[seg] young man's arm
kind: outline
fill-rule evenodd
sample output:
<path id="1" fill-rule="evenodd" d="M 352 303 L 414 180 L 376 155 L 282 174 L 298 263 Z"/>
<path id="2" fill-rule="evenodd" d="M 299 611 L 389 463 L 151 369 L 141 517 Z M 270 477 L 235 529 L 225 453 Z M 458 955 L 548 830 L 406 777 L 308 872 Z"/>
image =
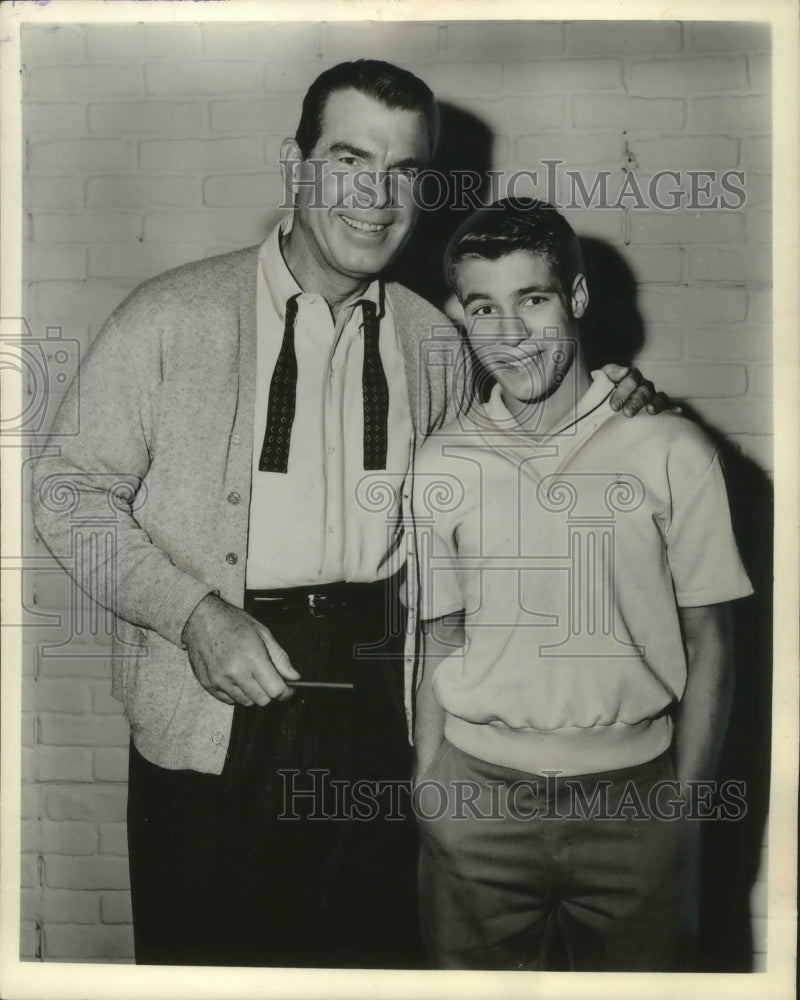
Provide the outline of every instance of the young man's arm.
<path id="1" fill-rule="evenodd" d="M 677 712 L 674 747 L 676 774 L 684 789 L 687 781 L 706 780 L 714 776 L 729 717 L 734 685 L 733 660 L 729 605 L 725 603 L 703 606 L 678 608 L 687 661 L 688 674 L 685 691 Z"/>
<path id="2" fill-rule="evenodd" d="M 463 646 L 465 638 L 463 616 L 450 615 L 425 622 L 422 626 L 424 654 L 422 664 L 422 679 L 416 695 L 414 734 L 415 757 L 414 766 L 414 783 L 427 770 L 444 738 L 444 710 L 438 702 L 433 691 L 433 676 L 438 665 L 449 655 Z"/>

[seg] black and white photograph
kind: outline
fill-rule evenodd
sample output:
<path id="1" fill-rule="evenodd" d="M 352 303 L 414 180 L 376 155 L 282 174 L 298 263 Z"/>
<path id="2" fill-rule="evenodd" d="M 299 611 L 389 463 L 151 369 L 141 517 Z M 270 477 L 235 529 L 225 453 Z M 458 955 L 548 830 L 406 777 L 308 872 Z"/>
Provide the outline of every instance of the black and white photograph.
<path id="1" fill-rule="evenodd" d="M 523 997 L 608 995 L 790 998 L 796 961 L 797 637 L 798 10 L 783 0 L 766 5 L 452 4 L 80 3 L 3 4 L 2 325 L 3 668 L 0 994 L 6 997 Z"/>

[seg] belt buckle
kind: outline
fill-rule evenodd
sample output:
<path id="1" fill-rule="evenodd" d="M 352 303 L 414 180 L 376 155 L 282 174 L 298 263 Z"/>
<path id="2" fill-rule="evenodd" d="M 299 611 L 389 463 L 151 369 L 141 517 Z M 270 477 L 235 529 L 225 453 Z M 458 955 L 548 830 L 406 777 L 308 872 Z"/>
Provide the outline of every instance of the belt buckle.
<path id="1" fill-rule="evenodd" d="M 323 596 L 313 592 L 307 595 L 307 601 L 309 613 L 312 617 L 316 617 L 321 616 L 324 612 L 324 607 L 325 601 Z"/>

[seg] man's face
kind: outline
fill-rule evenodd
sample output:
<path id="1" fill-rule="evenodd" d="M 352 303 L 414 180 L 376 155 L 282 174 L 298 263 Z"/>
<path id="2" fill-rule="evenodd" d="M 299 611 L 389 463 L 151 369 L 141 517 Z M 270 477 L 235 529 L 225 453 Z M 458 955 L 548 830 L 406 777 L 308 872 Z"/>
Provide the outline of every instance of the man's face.
<path id="1" fill-rule="evenodd" d="M 549 264 L 542 256 L 526 251 L 516 251 L 498 259 L 466 258 L 457 267 L 456 280 L 459 299 L 464 309 L 468 336 L 478 359 L 499 384 L 506 404 L 535 403 L 548 397 L 562 384 L 574 361 L 578 350 L 576 319 L 583 315 L 588 301 L 584 276 L 576 276 L 568 302 Z"/>
<path id="2" fill-rule="evenodd" d="M 351 88 L 331 94 L 326 103 L 321 134 L 308 160 L 302 160 L 294 140 L 286 140 L 281 158 L 289 163 L 289 176 L 294 175 L 295 209 L 292 240 L 302 244 L 304 253 L 312 257 L 314 265 L 354 281 L 378 276 L 394 258 L 410 234 L 417 215 L 413 194 L 415 177 L 431 156 L 425 117 L 420 113 L 389 108 Z"/>

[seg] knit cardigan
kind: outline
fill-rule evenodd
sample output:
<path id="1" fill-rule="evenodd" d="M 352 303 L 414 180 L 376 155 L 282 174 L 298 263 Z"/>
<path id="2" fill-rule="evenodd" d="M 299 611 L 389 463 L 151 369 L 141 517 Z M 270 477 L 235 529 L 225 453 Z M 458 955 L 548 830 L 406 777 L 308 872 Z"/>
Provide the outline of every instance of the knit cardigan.
<path id="1" fill-rule="evenodd" d="M 256 370 L 256 285 L 258 246 L 179 267 L 141 285 L 115 310 L 96 338 L 56 417 L 48 446 L 34 467 L 32 497 L 36 528 L 52 553 L 90 596 L 116 613 L 117 625 L 112 648 L 112 693 L 122 701 L 136 747 L 145 758 L 162 767 L 220 774 L 224 763 L 233 709 L 206 692 L 196 680 L 180 637 L 195 606 L 212 591 L 236 607 L 243 606 L 249 521 Z M 447 318 L 410 290 L 391 282 L 387 286 L 403 351 L 416 446 L 456 412 L 466 385 L 462 342 Z M 74 525 L 114 542 L 98 546 L 90 567 L 74 550 Z M 406 701 L 410 720 L 416 635 L 412 601 L 406 656 Z M 80 416 L 79 432 L 70 436 L 66 422 L 78 403 Z M 411 487 L 405 483 L 404 514 L 409 517 Z M 413 531 L 407 531 L 407 550 L 413 564 Z"/>

